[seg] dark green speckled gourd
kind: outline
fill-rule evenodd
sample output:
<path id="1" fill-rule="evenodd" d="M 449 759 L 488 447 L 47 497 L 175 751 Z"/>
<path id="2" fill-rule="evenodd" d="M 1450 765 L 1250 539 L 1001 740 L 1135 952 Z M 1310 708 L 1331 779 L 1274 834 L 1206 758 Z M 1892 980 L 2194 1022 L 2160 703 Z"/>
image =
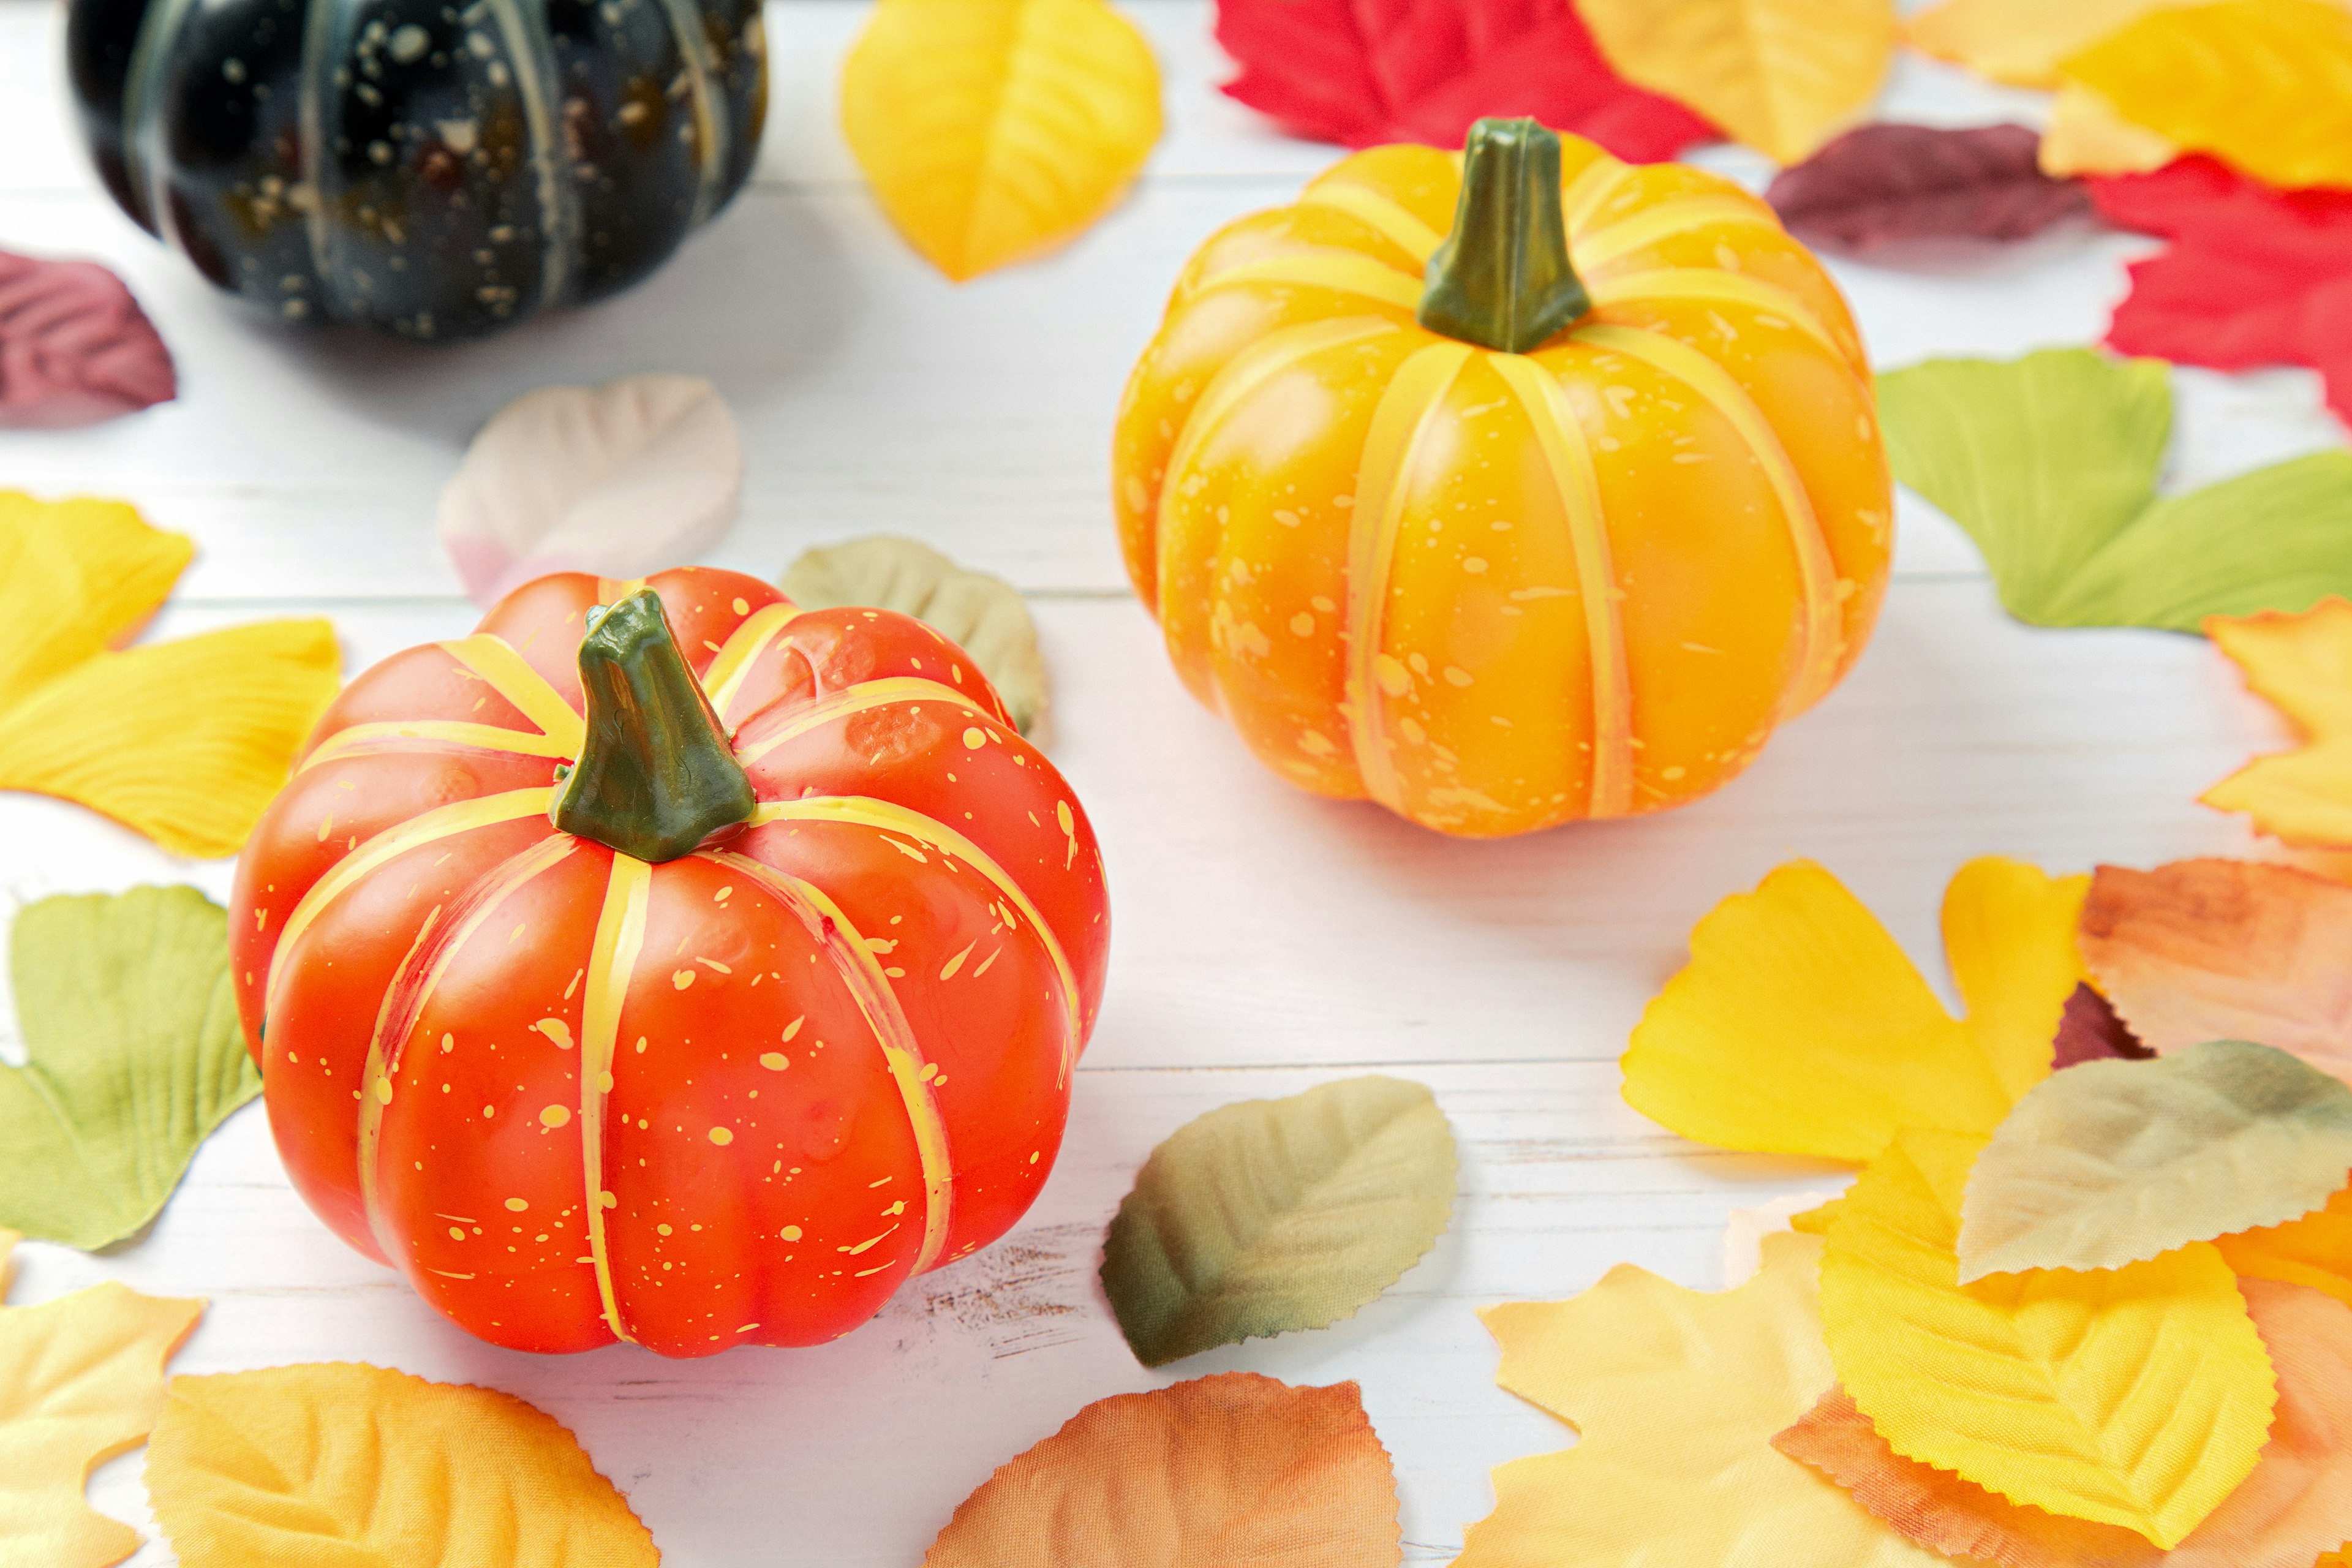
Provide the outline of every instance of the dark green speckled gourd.
<path id="1" fill-rule="evenodd" d="M 482 337 L 541 311 L 608 295 L 644 278 L 738 191 L 751 168 L 765 112 L 765 50 L 757 0 L 70 0 L 68 67 L 86 138 L 108 188 L 128 215 L 186 254 L 205 277 L 291 322 L 353 322 L 430 342 Z"/>

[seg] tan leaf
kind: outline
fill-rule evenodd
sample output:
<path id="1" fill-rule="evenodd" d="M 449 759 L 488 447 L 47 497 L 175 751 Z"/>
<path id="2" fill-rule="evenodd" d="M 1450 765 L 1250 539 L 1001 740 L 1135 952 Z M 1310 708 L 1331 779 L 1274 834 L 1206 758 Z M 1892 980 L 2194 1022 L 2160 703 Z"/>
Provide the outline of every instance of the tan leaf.
<path id="1" fill-rule="evenodd" d="M 1944 0 L 1906 18 L 1902 26 L 1906 41 L 1925 53 L 1964 67 L 1997 81 L 2022 87 L 2049 88 L 2059 85 L 2058 62 L 2147 12 L 2168 5 L 2196 5 L 2204 0 Z"/>
<path id="2" fill-rule="evenodd" d="M 1363 1413 L 1355 1384 L 1297 1389 L 1254 1373 L 1230 1373 L 1089 1404 L 1056 1433 L 1004 1465 L 958 1508 L 924 1557 L 924 1568 L 1392 1568 L 1402 1557 L 1391 1460 Z"/>
<path id="3" fill-rule="evenodd" d="M 2180 154 L 2179 148 L 2163 135 L 2124 118 L 2104 96 L 2081 83 L 2066 82 L 2055 93 L 2037 159 L 2043 174 L 2055 177 L 2137 174 L 2158 170 Z"/>

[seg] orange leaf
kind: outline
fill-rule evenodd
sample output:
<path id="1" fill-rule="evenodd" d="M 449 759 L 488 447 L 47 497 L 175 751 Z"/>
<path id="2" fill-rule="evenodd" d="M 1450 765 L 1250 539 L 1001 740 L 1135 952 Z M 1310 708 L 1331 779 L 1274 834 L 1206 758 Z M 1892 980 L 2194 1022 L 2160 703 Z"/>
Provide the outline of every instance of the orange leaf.
<path id="1" fill-rule="evenodd" d="M 2278 1373 L 2279 1398 L 2270 1436 L 2252 1472 L 2196 1530 L 2169 1552 L 2153 1546 L 2130 1529 L 2061 1516 L 2009 1500 L 1954 1474 L 1896 1455 L 1841 1387 L 1832 1390 L 1812 1411 L 1773 1440 L 1776 1447 L 1822 1470 L 1874 1514 L 1933 1551 L 2010 1568 L 2300 1568 L 2352 1535 L 2352 1446 L 2343 1436 L 2352 1425 L 2352 1310 L 2313 1289 L 2255 1279 L 2241 1287 Z"/>
<path id="2" fill-rule="evenodd" d="M 1356 1384 L 1297 1389 L 1254 1373 L 1230 1373 L 1089 1404 L 1056 1433 L 1006 1464 L 961 1505 L 924 1557 L 924 1568 L 1076 1568 L 1097 1565 L 1281 1563 L 1286 1568 L 1393 1568 L 1402 1556 L 1391 1460 L 1362 1411 Z"/>
<path id="3" fill-rule="evenodd" d="M 2292 1222 L 2219 1238 L 2213 1243 L 2238 1275 L 2313 1287 L 2352 1305 L 2352 1187 L 2338 1191 L 2324 1207 Z"/>
<path id="4" fill-rule="evenodd" d="M 2352 889 L 2287 867 L 2221 859 L 2175 861 L 2150 873 L 2101 866 L 2084 908 L 2078 942 L 2098 984 L 2138 1038 L 2161 1055 L 2215 1039 L 2245 1039 L 2289 1052 L 2341 1079 L 2352 1079 Z"/>
<path id="5" fill-rule="evenodd" d="M 2206 622 L 2205 632 L 2242 670 L 2249 688 L 2273 703 L 2295 727 L 2305 743 L 2296 750 L 2262 757 L 2206 792 L 2201 801 L 2222 810 L 2249 812 L 2258 828 L 2294 845 L 2352 847 L 2352 603 L 2334 596 L 2300 614 L 2265 613 L 2237 619 L 2216 617 Z"/>

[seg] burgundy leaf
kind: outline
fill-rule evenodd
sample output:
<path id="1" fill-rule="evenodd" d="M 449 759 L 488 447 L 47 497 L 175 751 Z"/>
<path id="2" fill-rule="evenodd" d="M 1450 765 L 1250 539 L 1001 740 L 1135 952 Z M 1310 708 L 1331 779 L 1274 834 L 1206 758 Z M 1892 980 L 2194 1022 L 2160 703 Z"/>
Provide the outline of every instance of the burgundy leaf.
<path id="1" fill-rule="evenodd" d="M 1683 106 L 1625 82 L 1608 64 L 1569 0 L 1219 0 L 1215 37 L 1242 69 L 1223 90 L 1304 137 L 1360 147 L 1402 141 L 1458 149 L 1471 122 L 1483 116 L 1533 116 L 1549 127 L 1586 137 L 1621 158 L 1645 163 L 1669 158 L 1691 143 L 1721 139 L 1718 131 Z"/>
<path id="2" fill-rule="evenodd" d="M 42 260 L 0 251 L 0 427 L 58 428 L 96 423 L 172 399 L 177 391 L 170 353 L 126 287 L 112 272 L 96 263 Z"/>
<path id="3" fill-rule="evenodd" d="M 2138 1039 L 2104 995 L 2087 984 L 2079 984 L 2065 1002 L 2053 1046 L 2053 1071 L 2101 1059 L 2151 1059 L 2158 1054 Z"/>
<path id="4" fill-rule="evenodd" d="M 2053 179 L 2038 168 L 2038 133 L 2015 124 L 1952 129 L 1878 122 L 1846 132 L 1775 178 L 1766 196 L 1793 235 L 1825 248 L 1861 252 L 1892 241 L 1961 237 L 2010 241 L 2026 238 L 2059 221 L 2091 211 L 2090 197 L 2078 181 Z"/>

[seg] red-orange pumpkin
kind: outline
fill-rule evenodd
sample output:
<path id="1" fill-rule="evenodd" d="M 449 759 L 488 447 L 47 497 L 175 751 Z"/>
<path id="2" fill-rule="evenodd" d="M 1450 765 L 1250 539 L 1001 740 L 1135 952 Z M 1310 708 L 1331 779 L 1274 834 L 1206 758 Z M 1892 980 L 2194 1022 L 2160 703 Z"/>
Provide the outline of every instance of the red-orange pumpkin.
<path id="1" fill-rule="evenodd" d="M 232 926 L 237 994 L 279 1147 L 299 1190 L 344 1239 L 399 1268 L 436 1309 L 488 1341 L 538 1352 L 581 1351 L 623 1338 L 673 1356 L 827 1341 L 863 1322 L 909 1277 L 994 1240 L 1027 1208 L 1056 1155 L 1075 1065 L 1100 1001 L 1108 933 L 1104 879 L 1088 821 L 1057 771 L 1015 732 L 995 694 L 961 650 L 910 617 L 858 608 L 801 612 L 754 578 L 689 568 L 630 584 L 562 574 L 517 590 L 468 637 L 400 653 L 358 679 L 333 707 L 240 861 Z"/>

